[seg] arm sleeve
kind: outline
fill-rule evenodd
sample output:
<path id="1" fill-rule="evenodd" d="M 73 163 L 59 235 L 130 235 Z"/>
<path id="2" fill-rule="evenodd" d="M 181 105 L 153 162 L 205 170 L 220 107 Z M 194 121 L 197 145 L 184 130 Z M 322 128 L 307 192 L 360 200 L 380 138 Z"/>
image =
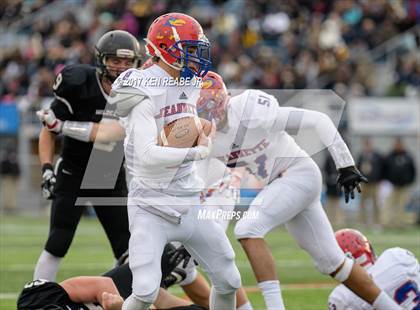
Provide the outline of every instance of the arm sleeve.
<path id="1" fill-rule="evenodd" d="M 348 148 L 331 119 L 325 114 L 317 111 L 286 107 L 279 107 L 277 110 L 277 115 L 272 128 L 273 131 L 285 131 L 293 135 L 296 135 L 300 129 L 311 129 L 316 131 L 321 141 L 328 149 L 334 160 L 337 169 L 356 165 Z"/>
<path id="2" fill-rule="evenodd" d="M 128 139 L 134 144 L 134 150 L 139 162 L 145 165 L 158 166 L 166 165 L 169 166 L 174 166 L 179 165 L 191 158 L 191 155 L 197 147 L 191 148 L 175 148 L 158 146 L 157 143 L 158 130 L 155 119 L 153 115 L 153 110 L 152 101 L 147 98 L 134 108 L 131 113 L 128 120 Z"/>

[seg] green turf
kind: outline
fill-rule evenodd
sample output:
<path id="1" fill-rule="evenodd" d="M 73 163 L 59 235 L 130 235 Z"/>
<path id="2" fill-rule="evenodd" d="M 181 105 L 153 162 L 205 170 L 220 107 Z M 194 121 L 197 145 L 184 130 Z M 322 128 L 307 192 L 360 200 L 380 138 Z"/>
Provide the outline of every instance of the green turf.
<path id="1" fill-rule="evenodd" d="M 48 231 L 48 218 L 12 217 L 1 217 L 0 222 L 0 309 L 4 310 L 15 309 L 15 296 L 21 289 L 25 282 L 31 280 L 34 267 L 45 241 Z M 315 269 L 308 255 L 301 251 L 284 229 L 279 229 L 272 232 L 268 237 L 268 242 L 277 261 L 280 280 L 283 286 L 283 295 L 287 308 L 294 310 L 317 310 L 326 308 L 326 299 L 331 289 L 325 288 L 302 288 L 290 287 L 290 284 L 307 283 L 334 283 L 329 277 L 321 275 Z M 102 229 L 96 219 L 84 219 L 79 226 L 76 236 L 69 253 L 63 261 L 58 277 L 58 281 L 75 275 L 97 275 L 109 269 L 113 263 L 113 259 L 110 248 Z M 375 246 L 377 253 L 381 253 L 385 248 L 396 246 L 404 247 L 412 251 L 416 256 L 420 258 L 420 230 L 415 228 L 402 231 L 392 231 L 380 233 L 364 230 Z M 244 287 L 254 287 L 256 283 L 243 251 L 235 240 L 231 238 L 237 257 L 236 261 L 241 273 Z M 260 293 L 250 293 L 249 296 L 255 309 L 264 309 L 263 302 Z M 232 227 L 227 233 L 232 237 Z"/>

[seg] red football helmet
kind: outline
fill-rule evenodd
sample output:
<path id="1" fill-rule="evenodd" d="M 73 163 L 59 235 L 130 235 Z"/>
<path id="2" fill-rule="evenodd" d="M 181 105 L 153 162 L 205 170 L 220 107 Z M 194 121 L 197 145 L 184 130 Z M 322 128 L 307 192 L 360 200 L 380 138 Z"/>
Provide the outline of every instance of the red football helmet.
<path id="1" fill-rule="evenodd" d="M 374 264 L 376 260 L 376 256 L 372 246 L 367 237 L 357 230 L 353 229 L 342 229 L 335 232 L 335 236 L 338 243 L 344 253 L 354 259 L 356 263 L 357 263 L 363 267 L 368 267 Z"/>
<path id="2" fill-rule="evenodd" d="M 197 102 L 197 110 L 199 117 L 206 119 L 210 121 L 214 119 L 218 125 L 224 118 L 226 113 L 227 104 L 229 97 L 226 87 L 221 76 L 215 72 L 209 71 L 203 79 L 202 82 L 202 87 L 200 92 L 200 96 Z"/>
<path id="3" fill-rule="evenodd" d="M 153 65 L 154 65 L 153 57 L 150 57 L 150 58 L 146 60 L 143 64 L 140 69 L 142 69 L 143 70 L 148 68 L 152 66 Z"/>
<path id="4" fill-rule="evenodd" d="M 201 25 L 193 18 L 185 14 L 179 13 L 169 13 L 161 16 L 154 20 L 149 28 L 146 40 L 146 48 L 149 55 L 158 57 L 168 65 L 173 68 L 180 71 L 182 77 L 190 77 L 195 76 L 204 77 L 211 66 L 210 55 L 210 44 L 203 32 Z"/>

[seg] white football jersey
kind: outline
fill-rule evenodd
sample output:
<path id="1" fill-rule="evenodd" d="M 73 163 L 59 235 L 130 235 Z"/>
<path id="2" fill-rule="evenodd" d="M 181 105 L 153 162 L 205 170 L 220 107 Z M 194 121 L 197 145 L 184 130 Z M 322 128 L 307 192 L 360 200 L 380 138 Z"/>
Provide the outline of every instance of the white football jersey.
<path id="1" fill-rule="evenodd" d="M 197 117 L 196 104 L 201 88 L 199 83 L 181 86 L 172 84 L 174 80 L 160 66 L 154 65 L 144 70 L 130 69 L 121 74 L 113 85 L 114 102 L 133 102 L 133 106 L 121 122 L 126 132 L 124 143 L 126 166 L 131 178 L 129 187 L 128 206 L 139 206 L 175 222 L 179 223 L 181 214 L 185 214 L 191 206 L 199 203 L 199 193 L 203 188 L 203 182 L 196 170 L 195 161 L 184 162 L 190 149 L 184 148 L 161 147 L 157 145 L 158 136 L 165 124 L 186 116 Z"/>
<path id="2" fill-rule="evenodd" d="M 123 119 L 122 123 L 126 129 L 125 148 L 127 168 L 134 177 L 162 182 L 168 182 L 194 173 L 195 167 L 194 162 L 183 163 L 187 149 L 180 149 L 157 146 L 157 138 L 165 124 L 186 116 L 196 116 L 196 102 L 199 95 L 200 88 L 191 86 L 159 86 L 161 81 L 168 81 L 172 78 L 159 66 L 154 65 L 144 70 L 131 69 L 124 72 L 120 77 L 120 82 L 113 86 L 114 91 L 124 91 L 124 87 L 133 88 L 147 97 L 134 107 L 129 115 Z M 139 131 L 134 131 L 134 127 L 138 127 Z"/>
<path id="3" fill-rule="evenodd" d="M 227 115 L 228 119 L 228 124 L 223 129 L 218 131 L 213 142 L 212 155 L 228 165 L 230 167 L 239 167 L 246 166 L 249 171 L 258 178 L 266 183 L 274 179 L 281 173 L 285 171 L 297 158 L 308 157 L 305 151 L 300 148 L 291 136 L 284 131 L 272 131 L 275 122 L 280 108 L 276 99 L 272 96 L 258 90 L 247 90 L 241 94 L 231 98 L 229 102 Z"/>
<path id="4" fill-rule="evenodd" d="M 409 251 L 401 248 L 396 247 L 384 251 L 379 257 L 373 266 L 368 269 L 368 272 L 377 285 L 399 304 L 405 310 L 420 310 L 420 267 L 418 262 L 414 255 Z M 328 305 L 330 310 L 373 310 L 373 307 L 364 301 L 342 284 L 334 289 L 329 297 Z"/>
<path id="5" fill-rule="evenodd" d="M 301 159 L 310 157 L 295 141 L 287 132 L 296 134 L 301 129 L 310 129 L 316 133 L 325 147 L 327 147 L 335 162 L 337 169 L 356 165 L 347 146 L 338 132 L 334 124 L 326 114 L 317 111 L 288 107 L 280 107 L 275 97 L 259 90 L 248 90 L 230 99 L 227 110 L 228 121 L 226 126 L 217 132 L 213 145 L 212 155 L 231 167 L 238 167 L 245 166 L 254 175 L 266 184 L 275 179 L 289 167 Z"/>

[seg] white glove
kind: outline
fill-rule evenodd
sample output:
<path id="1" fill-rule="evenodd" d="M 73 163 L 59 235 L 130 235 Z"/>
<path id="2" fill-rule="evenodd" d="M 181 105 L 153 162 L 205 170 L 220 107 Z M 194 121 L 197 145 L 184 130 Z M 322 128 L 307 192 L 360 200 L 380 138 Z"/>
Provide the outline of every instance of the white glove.
<path id="1" fill-rule="evenodd" d="M 54 197 L 54 191 L 56 183 L 56 177 L 54 173 L 53 166 L 49 163 L 47 163 L 42 166 L 42 181 L 41 185 L 42 193 L 43 197 L 47 199 L 53 199 Z"/>
<path id="2" fill-rule="evenodd" d="M 54 112 L 50 109 L 44 109 L 36 112 L 37 115 L 40 120 L 43 124 L 45 128 L 46 128 L 50 131 L 56 133 L 61 133 L 63 125 L 64 122 L 63 122 L 55 116 Z"/>

